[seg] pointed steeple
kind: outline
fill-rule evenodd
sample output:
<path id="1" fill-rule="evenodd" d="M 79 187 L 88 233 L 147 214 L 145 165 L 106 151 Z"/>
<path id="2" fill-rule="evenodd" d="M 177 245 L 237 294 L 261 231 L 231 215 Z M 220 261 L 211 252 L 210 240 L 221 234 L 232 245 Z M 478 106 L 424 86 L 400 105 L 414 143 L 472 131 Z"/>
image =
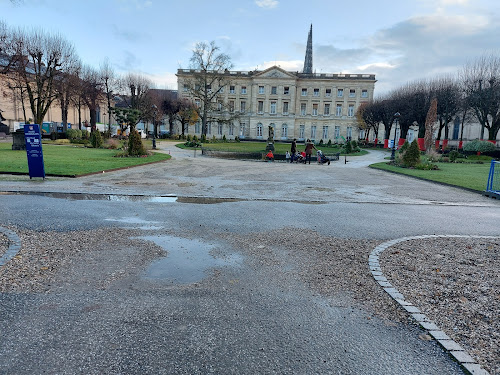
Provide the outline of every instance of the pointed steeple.
<path id="1" fill-rule="evenodd" d="M 307 42 L 306 52 L 304 64 L 303 73 L 312 74 L 312 24 L 311 24 Z"/>

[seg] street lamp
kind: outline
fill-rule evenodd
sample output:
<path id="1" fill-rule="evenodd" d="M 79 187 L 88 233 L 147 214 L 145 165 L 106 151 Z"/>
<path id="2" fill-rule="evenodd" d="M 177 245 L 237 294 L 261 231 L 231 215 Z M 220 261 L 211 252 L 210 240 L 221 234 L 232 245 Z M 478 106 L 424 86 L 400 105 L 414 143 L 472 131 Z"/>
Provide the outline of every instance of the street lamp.
<path id="1" fill-rule="evenodd" d="M 152 147 L 154 149 L 156 149 L 156 137 L 155 139 L 156 128 L 155 123 L 158 111 L 158 110 L 157 106 L 153 104 L 152 106 L 153 110 L 153 130 Z"/>
<path id="2" fill-rule="evenodd" d="M 399 111 L 394 114 L 395 122 L 394 137 L 392 151 L 390 160 L 393 161 L 395 160 L 396 140 L 396 137 L 398 122 L 400 115 Z"/>

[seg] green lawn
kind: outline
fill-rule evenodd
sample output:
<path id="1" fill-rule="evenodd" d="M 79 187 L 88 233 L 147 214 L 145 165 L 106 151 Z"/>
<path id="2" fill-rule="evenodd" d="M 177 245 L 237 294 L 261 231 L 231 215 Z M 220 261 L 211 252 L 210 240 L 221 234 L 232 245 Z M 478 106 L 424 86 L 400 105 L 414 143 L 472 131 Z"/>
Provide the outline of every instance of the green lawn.
<path id="1" fill-rule="evenodd" d="M 213 150 L 234 152 L 249 153 L 259 153 L 264 152 L 267 144 L 264 142 L 229 142 L 225 143 L 221 142 L 219 143 L 206 143 L 202 145 L 202 147 Z M 286 154 L 286 151 L 290 151 L 291 143 L 275 143 L 275 154 Z M 322 150 L 325 155 L 332 155 L 340 152 L 340 147 L 327 147 L 326 145 L 320 146 L 316 145 L 316 148 Z M 366 155 L 368 152 L 362 149 L 361 152 L 350 154 L 350 156 L 357 156 Z M 306 148 L 304 144 L 298 143 L 296 148 L 300 151 L 302 151 Z M 180 144 L 176 146 L 185 149 L 193 149 Z"/>
<path id="2" fill-rule="evenodd" d="M 392 166 L 384 162 L 371 165 L 370 167 L 407 175 L 429 180 L 466 188 L 479 191 L 485 191 L 489 173 L 490 164 L 486 162 L 484 164 L 454 163 L 436 163 L 440 170 L 421 170 L 404 168 Z"/>
<path id="3" fill-rule="evenodd" d="M 169 159 L 170 155 L 155 153 L 148 157 L 113 157 L 119 152 L 114 150 L 77 147 L 70 145 L 55 145 L 43 144 L 43 151 L 45 170 L 46 174 L 70 176 L 76 176 L 96 172 L 119 168 L 134 166 Z M 12 151 L 10 143 L 0 143 L 0 173 L 28 173 L 28 168 L 26 151 Z"/>

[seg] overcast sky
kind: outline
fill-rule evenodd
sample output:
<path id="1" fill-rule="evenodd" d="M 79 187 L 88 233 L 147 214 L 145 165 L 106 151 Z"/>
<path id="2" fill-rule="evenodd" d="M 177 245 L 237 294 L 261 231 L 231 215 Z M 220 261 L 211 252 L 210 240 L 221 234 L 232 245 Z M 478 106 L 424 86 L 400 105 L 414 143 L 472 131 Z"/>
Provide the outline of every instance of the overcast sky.
<path id="1" fill-rule="evenodd" d="M 318 73 L 352 73 L 377 74 L 376 95 L 381 95 L 407 82 L 446 73 L 454 74 L 467 62 L 485 53 L 498 53 L 500 49 L 500 0 L 359 0 L 350 2 L 343 0 L 88 0 L 0 0 L 0 18 L 10 26 L 40 27 L 51 33 L 59 33 L 73 43 L 82 61 L 96 67 L 107 57 L 118 72 L 139 72 L 149 75 L 160 88 L 177 89 L 175 74 L 178 68 L 188 68 L 193 46 L 197 41 L 214 41 L 231 57 L 235 70 L 263 69 L 277 64 L 287 70 L 302 71 L 309 26 L 313 23 L 313 69 Z"/>

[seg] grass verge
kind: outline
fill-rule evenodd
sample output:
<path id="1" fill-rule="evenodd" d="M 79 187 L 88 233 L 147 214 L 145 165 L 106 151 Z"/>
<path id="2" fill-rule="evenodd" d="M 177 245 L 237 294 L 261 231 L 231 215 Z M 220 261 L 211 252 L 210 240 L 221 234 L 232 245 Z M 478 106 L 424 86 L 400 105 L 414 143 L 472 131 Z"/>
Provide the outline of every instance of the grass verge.
<path id="1" fill-rule="evenodd" d="M 397 167 L 384 162 L 369 165 L 370 167 L 423 179 L 460 187 L 477 191 L 485 191 L 489 173 L 490 164 L 486 163 L 482 164 L 456 163 L 434 163 L 439 166 L 439 170 L 421 170 Z"/>
<path id="2" fill-rule="evenodd" d="M 120 151 L 105 149 L 98 149 L 59 145 L 55 145 L 43 144 L 43 151 L 45 171 L 46 175 L 77 176 L 115 169 L 147 164 L 169 159 L 170 155 L 155 153 L 147 157 L 113 157 Z M 28 168 L 26 151 L 12 151 L 10 143 L 0 143 L 0 173 L 28 173 Z"/>

